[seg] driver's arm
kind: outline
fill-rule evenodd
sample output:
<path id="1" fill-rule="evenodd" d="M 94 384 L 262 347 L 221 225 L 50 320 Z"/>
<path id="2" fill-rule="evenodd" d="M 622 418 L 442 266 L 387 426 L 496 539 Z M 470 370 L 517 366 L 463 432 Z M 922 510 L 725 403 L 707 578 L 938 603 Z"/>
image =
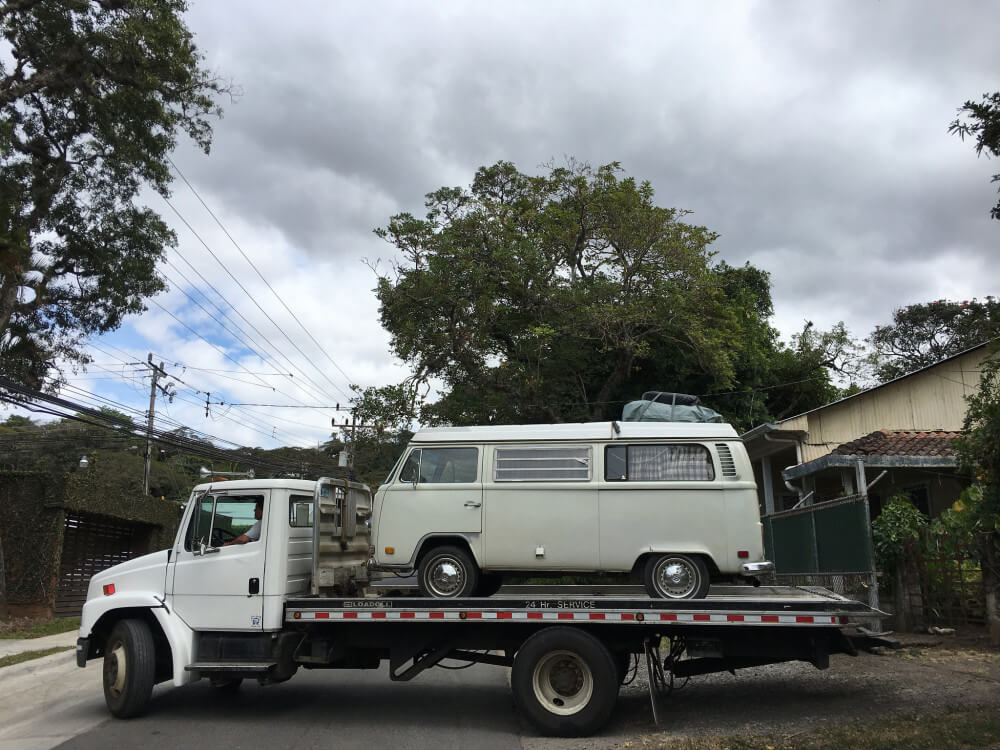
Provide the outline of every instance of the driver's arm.
<path id="1" fill-rule="evenodd" d="M 242 534 L 229 541 L 224 542 L 223 546 L 227 546 L 239 544 L 245 544 L 252 541 L 246 534 Z"/>

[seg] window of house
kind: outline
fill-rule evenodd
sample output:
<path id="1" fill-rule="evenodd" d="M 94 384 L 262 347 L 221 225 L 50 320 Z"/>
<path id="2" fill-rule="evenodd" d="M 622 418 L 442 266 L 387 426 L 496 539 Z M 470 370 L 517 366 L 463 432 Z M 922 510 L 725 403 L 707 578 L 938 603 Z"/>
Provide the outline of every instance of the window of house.
<path id="1" fill-rule="evenodd" d="M 570 481 L 588 481 L 591 477 L 592 453 L 590 447 L 569 446 L 571 447 L 519 447 L 497 448 L 495 454 L 494 479 L 498 482 Z"/>
<path id="2" fill-rule="evenodd" d="M 695 444 L 674 444 L 656 445 L 642 444 L 607 446 L 605 456 L 605 480 L 610 481 L 712 481 L 715 477 L 711 454 L 707 447 Z"/>

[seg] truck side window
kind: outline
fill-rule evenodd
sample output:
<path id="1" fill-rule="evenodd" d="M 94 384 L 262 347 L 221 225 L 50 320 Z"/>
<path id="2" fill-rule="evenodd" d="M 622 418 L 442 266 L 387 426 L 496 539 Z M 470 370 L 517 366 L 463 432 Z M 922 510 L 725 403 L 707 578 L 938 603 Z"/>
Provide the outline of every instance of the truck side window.
<path id="1" fill-rule="evenodd" d="M 311 528 L 313 525 L 314 502 L 311 496 L 300 495 L 290 494 L 289 517 L 289 526 L 293 528 Z"/>
<path id="2" fill-rule="evenodd" d="M 449 484 L 456 483 L 469 483 L 477 481 L 478 465 L 478 449 L 473 447 L 461 447 L 457 448 L 426 448 L 413 450 L 407 458 L 399 477 L 399 482 L 411 482 L 416 475 L 420 484 L 439 483 Z"/>
<path id="3" fill-rule="evenodd" d="M 605 454 L 605 480 L 611 481 L 714 481 L 715 473 L 710 451 L 704 446 L 695 444 L 685 445 L 670 444 L 662 445 L 639 444 L 624 446 L 607 446 Z"/>

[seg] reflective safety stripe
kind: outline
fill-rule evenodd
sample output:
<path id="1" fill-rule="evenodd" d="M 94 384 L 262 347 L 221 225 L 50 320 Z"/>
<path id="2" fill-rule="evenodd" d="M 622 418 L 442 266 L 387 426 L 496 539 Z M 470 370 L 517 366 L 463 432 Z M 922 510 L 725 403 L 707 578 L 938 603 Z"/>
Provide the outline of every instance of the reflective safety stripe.
<path id="1" fill-rule="evenodd" d="M 377 610 L 323 610 L 319 611 L 299 610 L 288 613 L 288 620 L 323 620 L 394 621 L 398 620 L 491 621 L 504 620 L 523 621 L 528 620 L 623 623 L 644 624 L 658 622 L 674 623 L 755 624 L 838 625 L 838 617 L 833 615 L 757 614 L 715 612 L 710 613 L 644 612 L 640 613 L 609 611 L 504 611 L 450 610 L 442 611 L 381 609 Z"/>

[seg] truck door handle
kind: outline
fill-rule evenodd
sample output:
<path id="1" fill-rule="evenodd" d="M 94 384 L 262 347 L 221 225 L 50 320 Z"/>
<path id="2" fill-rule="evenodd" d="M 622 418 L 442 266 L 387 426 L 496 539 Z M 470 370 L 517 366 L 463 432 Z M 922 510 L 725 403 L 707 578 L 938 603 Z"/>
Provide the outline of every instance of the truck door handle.
<path id="1" fill-rule="evenodd" d="M 257 595 L 260 591 L 260 582 L 259 578 L 254 577 L 249 579 L 248 586 L 248 596 Z"/>
<path id="2" fill-rule="evenodd" d="M 465 507 L 469 507 L 472 508 L 477 507 L 481 507 L 482 502 L 472 501 L 468 501 L 464 503 Z"/>

